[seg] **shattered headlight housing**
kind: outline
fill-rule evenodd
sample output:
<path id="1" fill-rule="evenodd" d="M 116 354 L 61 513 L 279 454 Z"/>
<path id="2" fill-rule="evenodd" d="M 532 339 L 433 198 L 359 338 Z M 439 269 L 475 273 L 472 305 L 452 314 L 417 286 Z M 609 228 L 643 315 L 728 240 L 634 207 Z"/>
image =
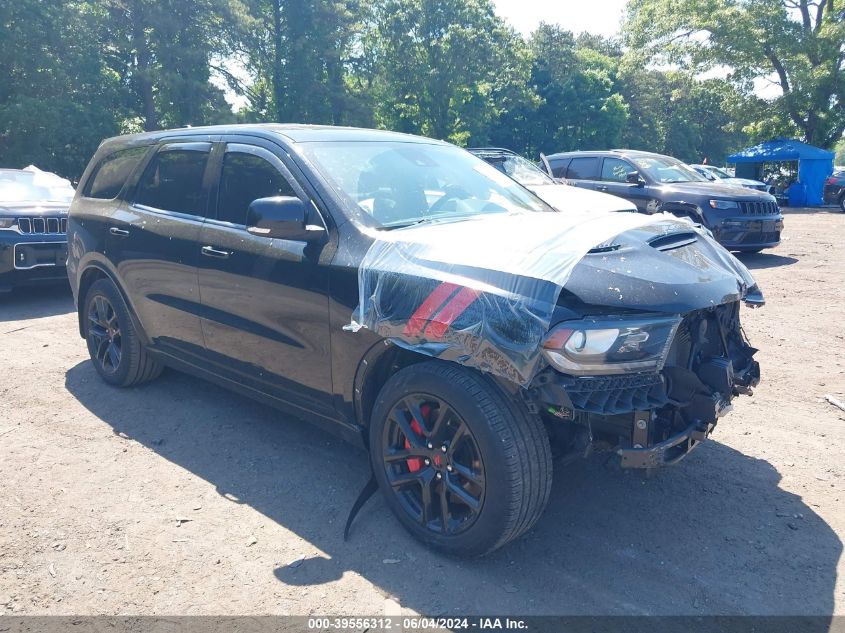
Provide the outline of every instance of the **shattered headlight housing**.
<path id="1" fill-rule="evenodd" d="M 662 367 L 678 326 L 681 321 L 680 315 L 635 318 L 621 317 L 594 318 L 590 317 L 576 321 L 565 321 L 554 327 L 545 338 L 543 344 L 544 356 L 552 366 L 564 373 L 574 375 L 589 375 L 618 374 L 643 371 L 659 371 Z"/>

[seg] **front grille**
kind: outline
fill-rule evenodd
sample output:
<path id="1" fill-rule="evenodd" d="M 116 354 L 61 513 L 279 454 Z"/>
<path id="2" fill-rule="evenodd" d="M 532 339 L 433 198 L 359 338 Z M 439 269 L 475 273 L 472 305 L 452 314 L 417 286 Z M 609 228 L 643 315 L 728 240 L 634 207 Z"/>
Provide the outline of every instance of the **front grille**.
<path id="1" fill-rule="evenodd" d="M 739 202 L 740 208 L 743 215 L 762 216 L 771 215 L 775 215 L 779 212 L 779 208 L 776 202 Z"/>
<path id="2" fill-rule="evenodd" d="M 37 217 L 35 218 L 18 218 L 17 222 L 18 230 L 24 234 L 67 234 L 67 217 Z"/>
<path id="3" fill-rule="evenodd" d="M 624 413 L 636 410 L 648 410 L 667 404 L 667 397 L 661 377 L 655 373 L 594 377 L 565 378 L 561 383 L 571 400 L 573 407 L 579 411 L 605 415 Z"/>

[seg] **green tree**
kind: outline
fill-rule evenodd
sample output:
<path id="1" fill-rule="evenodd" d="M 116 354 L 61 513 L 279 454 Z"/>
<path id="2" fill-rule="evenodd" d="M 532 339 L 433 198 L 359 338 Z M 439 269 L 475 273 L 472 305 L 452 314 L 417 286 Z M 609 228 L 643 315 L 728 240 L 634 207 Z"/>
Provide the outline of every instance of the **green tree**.
<path id="1" fill-rule="evenodd" d="M 227 30 L 232 52 L 240 58 L 252 80 L 251 86 L 230 75 L 230 85 L 249 98 L 247 119 L 336 124 L 344 124 L 355 118 L 357 109 L 356 98 L 349 84 L 349 70 L 362 29 L 361 21 L 366 14 L 367 0 L 300 0 L 293 2 L 282 0 L 234 0 L 229 3 L 231 20 Z"/>
<path id="2" fill-rule="evenodd" d="M 747 144 L 749 138 L 744 123 L 748 121 L 746 109 L 754 102 L 743 95 L 727 82 L 719 79 L 698 80 L 686 72 L 647 69 L 637 64 L 626 63 L 620 74 L 620 90 L 629 108 L 629 120 L 623 132 L 623 144 L 628 148 L 653 151 L 674 156 L 689 162 L 700 162 L 706 158 L 712 163 L 722 162 L 727 155 Z"/>
<path id="3" fill-rule="evenodd" d="M 525 58 L 518 37 L 495 14 L 490 0 L 379 0 L 374 8 L 371 30 L 366 39 L 375 62 L 371 84 L 375 94 L 376 123 L 385 127 L 465 143 L 487 143 L 492 122 L 516 105 L 518 90 L 513 90 L 526 73 Z"/>
<path id="4" fill-rule="evenodd" d="M 535 127 L 531 136 L 536 149 L 547 152 L 581 149 L 603 149 L 618 146 L 628 117 L 628 107 L 617 89 L 618 58 L 613 43 L 591 36 L 576 36 L 557 25 L 542 24 L 531 36 L 529 44 L 533 58 L 531 80 L 540 101 L 534 116 Z"/>
<path id="5" fill-rule="evenodd" d="M 725 66 L 731 69 L 731 80 L 748 89 L 753 80 L 772 77 L 782 93 L 771 105 L 789 120 L 805 141 L 828 148 L 841 138 L 845 125 L 845 0 L 630 0 L 624 29 L 628 44 L 649 59 L 669 61 L 700 72 L 709 68 Z"/>
<path id="6" fill-rule="evenodd" d="M 102 52 L 106 47 L 104 16 L 95 2 L 52 2 L 36 0 L 18 0 L 0 3 L 0 166 L 23 167 L 30 163 L 73 179 L 78 178 L 102 138 L 118 133 L 122 105 L 120 79 L 105 62 Z"/>
<path id="7" fill-rule="evenodd" d="M 229 6 L 221 0 L 102 0 L 97 4 L 103 6 L 107 19 L 103 27 L 109 38 L 105 54 L 108 63 L 118 75 L 125 90 L 125 107 L 139 119 L 144 130 L 203 124 L 229 118 L 221 90 L 210 82 L 210 60 L 223 49 L 219 35 Z"/>

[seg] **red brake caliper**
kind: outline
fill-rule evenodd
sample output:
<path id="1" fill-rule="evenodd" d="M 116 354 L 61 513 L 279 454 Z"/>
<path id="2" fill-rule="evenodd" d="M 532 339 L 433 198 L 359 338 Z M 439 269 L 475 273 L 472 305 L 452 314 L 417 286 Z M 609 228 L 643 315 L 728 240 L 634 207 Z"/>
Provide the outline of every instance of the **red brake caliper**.
<path id="1" fill-rule="evenodd" d="M 407 459 L 407 464 L 409 472 L 416 472 L 422 468 L 423 462 L 423 458 L 416 457 Z M 410 425 L 414 433 L 423 438 L 424 436 L 420 422 L 413 418 Z M 427 417 L 430 411 L 430 406 L 424 403 L 419 409 L 424 417 Z M 409 450 L 411 446 L 407 437 L 405 443 L 405 448 Z"/>

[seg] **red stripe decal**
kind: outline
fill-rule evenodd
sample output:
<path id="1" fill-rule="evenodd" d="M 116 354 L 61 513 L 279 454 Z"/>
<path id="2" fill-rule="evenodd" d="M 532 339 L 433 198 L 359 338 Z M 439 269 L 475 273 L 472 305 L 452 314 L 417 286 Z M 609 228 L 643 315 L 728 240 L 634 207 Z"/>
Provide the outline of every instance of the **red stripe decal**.
<path id="1" fill-rule="evenodd" d="M 431 317 L 458 288 L 455 284 L 443 282 L 432 291 L 426 299 L 417 309 L 412 315 L 405 327 L 403 334 L 406 336 L 419 336 Z"/>
<path id="2" fill-rule="evenodd" d="M 426 329 L 426 334 L 430 334 L 433 338 L 439 338 L 443 336 L 449 327 L 481 294 L 479 291 L 464 287 L 439 312 Z"/>

